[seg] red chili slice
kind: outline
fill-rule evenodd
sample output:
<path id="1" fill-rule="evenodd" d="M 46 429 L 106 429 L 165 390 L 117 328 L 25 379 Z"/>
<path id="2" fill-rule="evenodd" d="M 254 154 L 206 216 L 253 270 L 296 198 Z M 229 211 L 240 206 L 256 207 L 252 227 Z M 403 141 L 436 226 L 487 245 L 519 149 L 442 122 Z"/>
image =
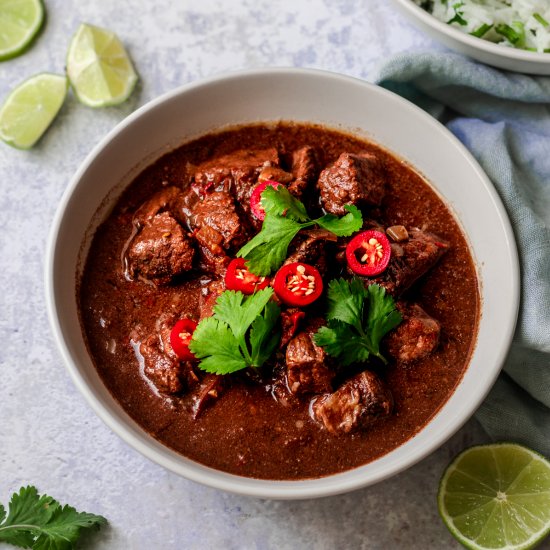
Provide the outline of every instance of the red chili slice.
<path id="1" fill-rule="evenodd" d="M 366 276 L 374 276 L 383 272 L 388 265 L 391 255 L 391 246 L 385 234 L 379 231 L 373 230 L 368 230 L 356 235 L 348 244 L 346 248 L 346 257 L 348 265 L 355 274 Z"/>
<path id="2" fill-rule="evenodd" d="M 170 345 L 180 360 L 195 360 L 196 358 L 189 348 L 189 344 L 192 338 L 193 333 L 197 326 L 196 322 L 190 319 L 180 319 L 175 324 L 170 333 Z"/>
<path id="3" fill-rule="evenodd" d="M 266 180 L 255 187 L 251 195 L 250 200 L 250 205 L 252 212 L 256 218 L 262 221 L 265 219 L 265 211 L 261 204 L 261 196 L 264 190 L 269 186 L 276 188 L 281 184 L 277 182 L 269 180 Z"/>
<path id="4" fill-rule="evenodd" d="M 228 290 L 240 291 L 244 294 L 252 294 L 257 290 L 265 289 L 270 283 L 270 277 L 260 277 L 250 272 L 246 267 L 244 258 L 237 258 L 230 262 L 225 275 L 225 285 Z"/>
<path id="5" fill-rule="evenodd" d="M 274 290 L 278 297 L 286 304 L 299 307 L 306 306 L 312 303 L 321 296 L 323 289 L 323 282 L 319 272 L 314 266 L 299 262 L 295 262 L 283 266 L 276 274 L 274 280 Z"/>

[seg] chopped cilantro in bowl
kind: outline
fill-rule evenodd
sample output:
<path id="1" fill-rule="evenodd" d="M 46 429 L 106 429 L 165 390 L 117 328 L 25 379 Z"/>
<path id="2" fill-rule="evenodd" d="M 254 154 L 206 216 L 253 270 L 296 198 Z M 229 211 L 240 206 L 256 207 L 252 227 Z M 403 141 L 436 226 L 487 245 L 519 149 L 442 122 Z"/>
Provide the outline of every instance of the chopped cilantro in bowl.
<path id="1" fill-rule="evenodd" d="M 418 5 L 427 11 L 439 20 L 465 33 L 503 46 L 541 53 L 550 53 L 550 4 L 545 0 L 412 0 Z"/>

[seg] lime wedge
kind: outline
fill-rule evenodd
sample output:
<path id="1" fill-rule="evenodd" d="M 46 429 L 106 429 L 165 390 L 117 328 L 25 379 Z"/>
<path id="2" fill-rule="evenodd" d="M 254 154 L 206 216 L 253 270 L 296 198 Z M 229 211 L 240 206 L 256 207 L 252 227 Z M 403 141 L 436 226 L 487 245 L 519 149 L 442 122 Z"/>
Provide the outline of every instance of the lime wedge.
<path id="1" fill-rule="evenodd" d="M 532 548 L 550 532 L 550 463 L 545 458 L 531 450 L 516 444 L 508 443 L 495 444 L 473 447 L 458 455 L 446 470 L 440 483 L 438 498 L 439 511 L 449 530 L 468 549 L 498 549 L 515 550 Z"/>
<path id="2" fill-rule="evenodd" d="M 12 91 L 0 109 L 0 138 L 7 143 L 17 148 L 27 149 L 33 146 L 47 129 L 60 109 L 67 94 L 68 84 L 67 77 L 49 73 L 40 73 L 25 81 Z"/>
<path id="3" fill-rule="evenodd" d="M 0 61 L 12 58 L 22 53 L 31 42 L 40 29 L 44 20 L 44 9 L 40 0 L 0 0 Z"/>
<path id="4" fill-rule="evenodd" d="M 101 107 L 120 104 L 130 96 L 138 79 L 131 61 L 121 42 L 113 32 L 87 24 L 81 24 L 70 44 L 67 61 L 67 73 L 76 95 L 81 102 L 92 107 Z"/>

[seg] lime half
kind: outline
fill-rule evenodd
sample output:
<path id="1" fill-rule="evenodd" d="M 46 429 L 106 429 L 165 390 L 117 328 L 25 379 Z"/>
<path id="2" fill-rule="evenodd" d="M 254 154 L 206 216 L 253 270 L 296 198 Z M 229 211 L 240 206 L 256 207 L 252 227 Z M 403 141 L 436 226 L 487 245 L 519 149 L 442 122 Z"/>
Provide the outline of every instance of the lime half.
<path id="1" fill-rule="evenodd" d="M 44 20 L 44 9 L 40 0 L 0 0 L 0 61 L 12 58 L 23 52 L 37 34 L 41 27 Z"/>
<path id="2" fill-rule="evenodd" d="M 439 487 L 438 500 L 440 514 L 452 534 L 467 548 L 478 549 L 501 549 L 512 550 L 532 548 L 550 532 L 550 462 L 535 452 L 519 445 L 510 443 L 500 443 L 470 448 L 458 455 L 445 471 Z"/>
<path id="3" fill-rule="evenodd" d="M 0 138 L 10 145 L 23 149 L 27 149 L 33 146 L 43 134 L 52 122 L 62 105 L 67 94 L 68 84 L 66 77 L 49 73 L 40 73 L 25 81 L 12 91 L 0 109 Z"/>
<path id="4" fill-rule="evenodd" d="M 120 104 L 130 96 L 138 79 L 130 58 L 116 34 L 108 30 L 86 24 L 81 24 L 70 44 L 67 61 L 67 73 L 76 95 L 81 102 L 92 107 L 101 107 Z"/>

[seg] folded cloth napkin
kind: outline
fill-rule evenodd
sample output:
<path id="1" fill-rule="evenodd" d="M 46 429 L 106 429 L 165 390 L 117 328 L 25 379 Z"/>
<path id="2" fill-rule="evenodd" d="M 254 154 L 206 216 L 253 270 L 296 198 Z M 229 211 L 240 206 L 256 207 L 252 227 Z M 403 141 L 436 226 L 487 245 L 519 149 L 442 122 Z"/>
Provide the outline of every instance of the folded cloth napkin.
<path id="1" fill-rule="evenodd" d="M 520 256 L 522 280 L 520 314 L 512 346 L 502 373 L 488 397 L 475 415 L 492 439 L 522 443 L 550 457 L 550 77 L 535 77 L 500 71 L 474 62 L 456 54 L 436 52 L 411 52 L 394 57 L 377 70 L 374 81 L 412 101 L 437 118 L 471 151 L 494 184 L 506 208 L 514 229 Z"/>

